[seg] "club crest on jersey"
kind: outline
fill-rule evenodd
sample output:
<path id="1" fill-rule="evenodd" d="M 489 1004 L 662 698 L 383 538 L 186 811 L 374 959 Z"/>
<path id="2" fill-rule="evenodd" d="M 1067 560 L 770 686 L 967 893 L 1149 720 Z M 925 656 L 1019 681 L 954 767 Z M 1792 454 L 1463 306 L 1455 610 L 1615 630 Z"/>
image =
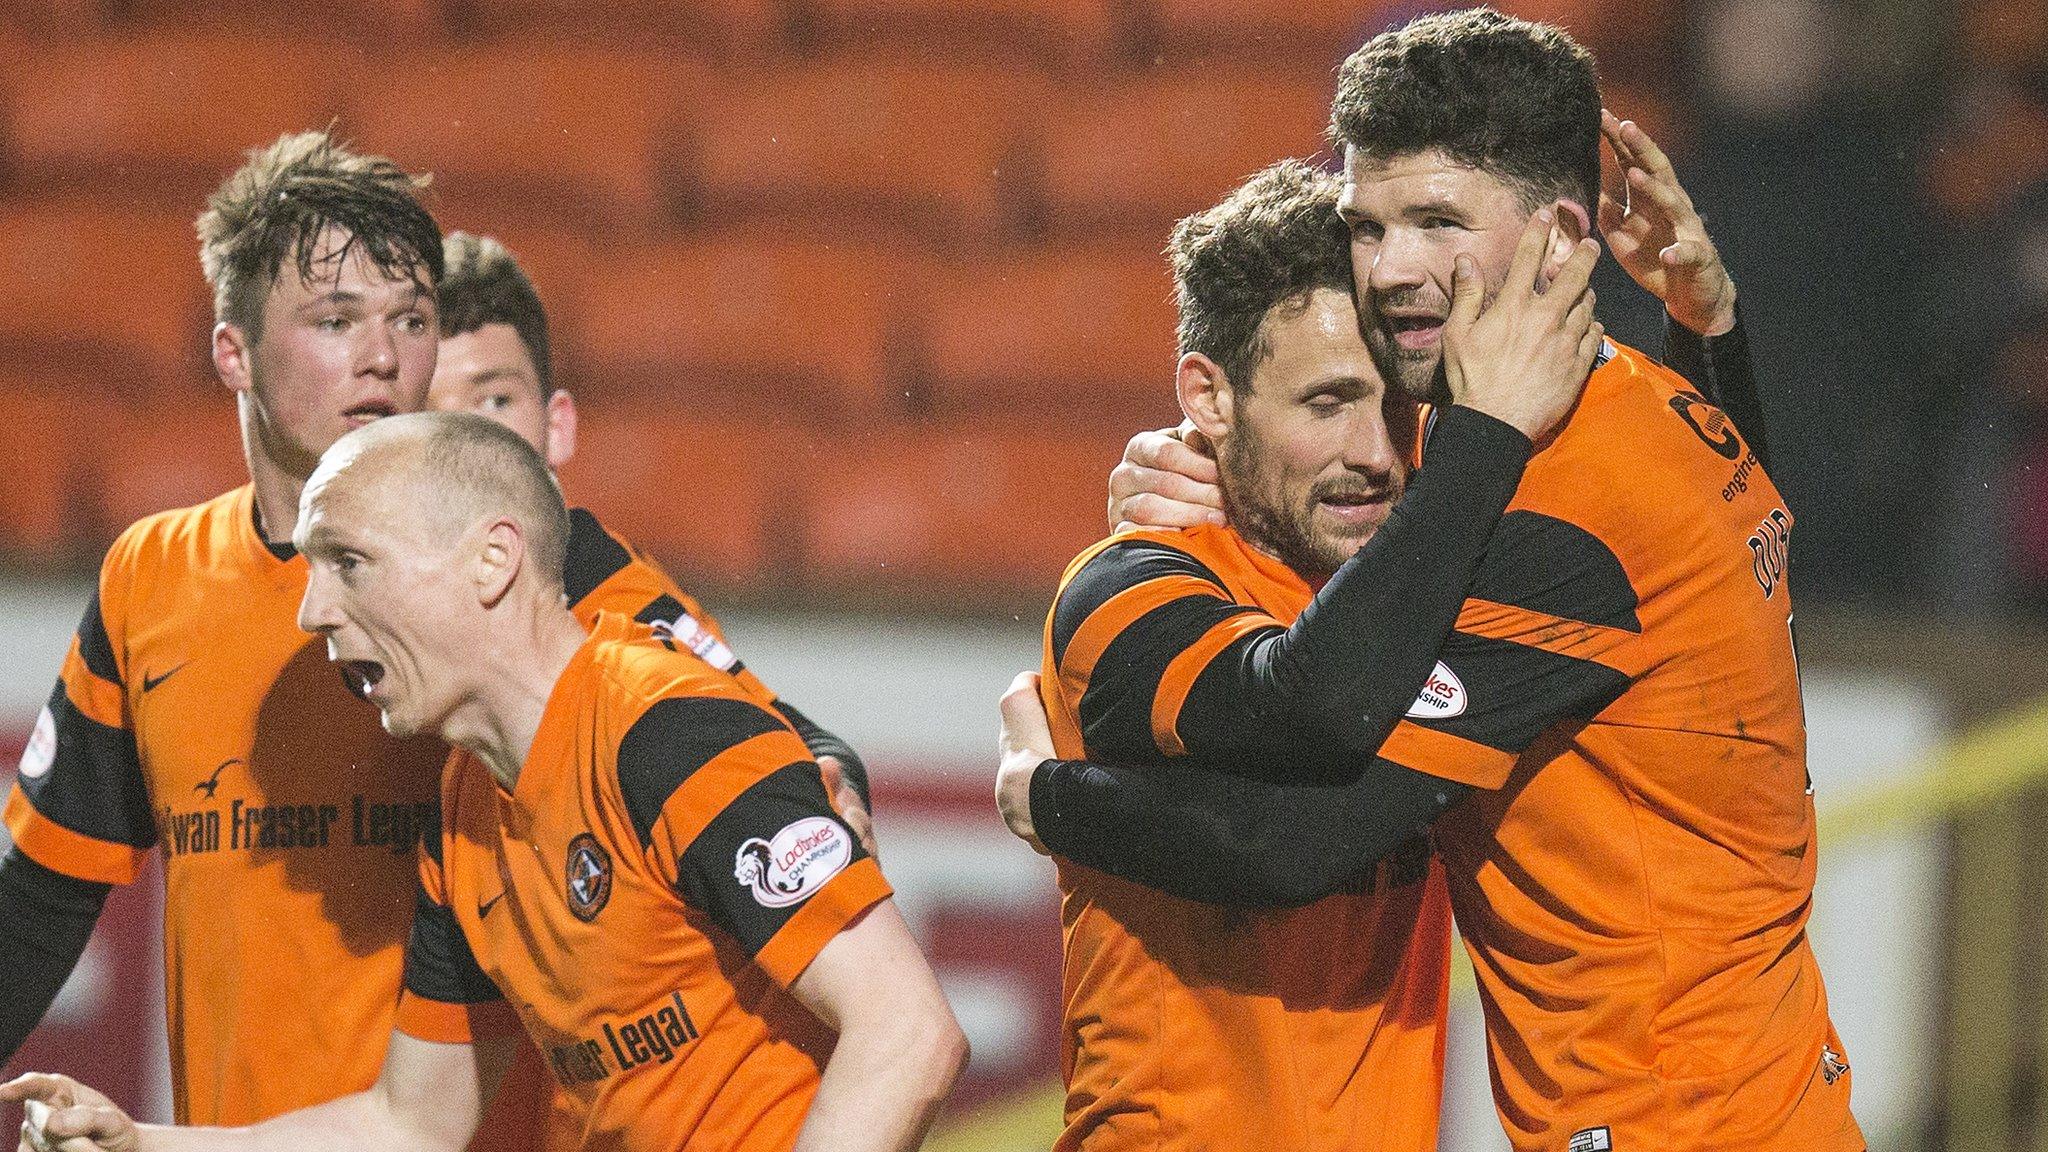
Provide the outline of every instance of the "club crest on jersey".
<path id="1" fill-rule="evenodd" d="M 1845 1074 L 1850 1071 L 1850 1066 L 1843 1057 L 1829 1046 L 1823 1046 L 1821 1072 L 1826 1084 L 1833 1085 Z"/>
<path id="2" fill-rule="evenodd" d="M 54 715 L 46 705 L 41 711 L 20 758 L 18 769 L 21 778 L 32 780 L 38 779 L 47 774 L 53 766 L 58 744 Z"/>
<path id="3" fill-rule="evenodd" d="M 1466 689 L 1459 677 L 1440 660 L 1436 665 L 1415 701 L 1406 712 L 1407 718 L 1440 720 L 1460 716 L 1466 711 L 1468 700 Z"/>
<path id="4" fill-rule="evenodd" d="M 612 866 L 608 853 L 591 833 L 578 834 L 570 843 L 567 858 L 566 895 L 571 912 L 585 922 L 593 921 L 607 903 L 612 887 Z"/>
<path id="5" fill-rule="evenodd" d="M 748 838 L 736 852 L 734 876 L 739 884 L 749 889 L 758 903 L 769 908 L 788 907 L 808 899 L 852 860 L 852 840 L 840 823 L 825 817 L 808 817 L 789 824 L 769 839 Z"/>
<path id="6" fill-rule="evenodd" d="M 657 636 L 671 639 L 711 666 L 721 671 L 730 672 L 738 662 L 736 654 L 715 634 L 686 612 L 669 621 L 657 621 L 651 627 Z"/>

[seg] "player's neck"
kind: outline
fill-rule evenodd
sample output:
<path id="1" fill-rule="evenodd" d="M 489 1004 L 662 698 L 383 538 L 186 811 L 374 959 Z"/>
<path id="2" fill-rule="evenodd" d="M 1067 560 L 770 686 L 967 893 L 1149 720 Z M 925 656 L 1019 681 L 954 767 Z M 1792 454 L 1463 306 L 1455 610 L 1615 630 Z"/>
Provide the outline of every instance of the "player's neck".
<path id="1" fill-rule="evenodd" d="M 263 537 L 268 544 L 290 544 L 295 530 L 301 494 L 311 471 L 310 467 L 303 470 L 288 466 L 273 457 L 256 423 L 257 417 L 247 396 L 240 397 L 242 434 L 246 458 L 253 486 L 253 497 Z"/>
<path id="2" fill-rule="evenodd" d="M 522 613 L 523 621 L 509 624 L 477 653 L 476 667 L 490 669 L 491 680 L 443 726 L 443 739 L 477 754 L 507 791 L 514 789 L 537 734 L 550 697 L 572 659 L 588 637 L 579 621 L 563 606 L 547 605 Z"/>

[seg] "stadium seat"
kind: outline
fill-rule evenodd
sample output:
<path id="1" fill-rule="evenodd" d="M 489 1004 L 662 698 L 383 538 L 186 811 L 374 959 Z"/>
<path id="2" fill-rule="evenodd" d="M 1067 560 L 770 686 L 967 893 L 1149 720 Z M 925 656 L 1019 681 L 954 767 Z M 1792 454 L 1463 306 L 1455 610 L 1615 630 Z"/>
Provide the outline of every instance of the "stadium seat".
<path id="1" fill-rule="evenodd" d="M 540 35 L 560 41 L 644 48 L 653 44 L 695 56 L 758 55 L 772 51 L 784 33 L 785 11 L 779 0 L 616 0 L 599 6 L 584 0 L 441 0 L 447 26 L 460 36 L 529 38 Z"/>
<path id="2" fill-rule="evenodd" d="M 1274 79 L 1255 73 L 1222 74 L 1212 69 L 1176 73 L 1157 72 L 1125 81 L 1067 91 L 1046 124 L 1040 152 L 1043 165 L 1042 223 L 1056 235 L 1114 230 L 1162 245 L 1175 218 L 1213 203 L 1252 172 L 1284 157 L 1316 154 L 1328 116 L 1328 84 Z"/>
<path id="3" fill-rule="evenodd" d="M 0 355 L 66 360 L 83 370 L 114 372 L 175 391 L 195 376 L 209 374 L 208 341 L 211 324 L 210 296 L 200 268 L 189 218 L 143 213 L 82 200 L 60 200 L 0 205 L 0 351 Z"/>
<path id="4" fill-rule="evenodd" d="M 8 462 L 8 482 L 0 487 L 0 555 L 41 567 L 54 567 L 68 560 L 81 558 L 84 542 L 98 534 L 97 525 L 83 520 L 75 500 L 88 489 L 85 457 L 107 432 L 86 414 L 93 397 L 84 378 L 69 378 L 45 365 L 10 360 L 0 370 L 0 410 L 7 414 L 0 422 L 0 458 Z"/>
<path id="5" fill-rule="evenodd" d="M 1399 6 L 1392 0 L 1347 4 L 1307 4 L 1268 0 L 1151 0 L 1149 11 L 1161 52 L 1169 59 L 1192 57 L 1270 61 L 1276 64 L 1314 62 L 1301 72 L 1323 74 L 1369 36 L 1383 29 Z"/>
<path id="6" fill-rule="evenodd" d="M 102 523 L 113 533 L 145 515 L 198 503 L 249 481 L 232 395 L 218 386 L 213 394 L 194 399 L 127 404 L 114 418 L 117 434 L 111 440 L 112 449 L 93 454 Z"/>
<path id="7" fill-rule="evenodd" d="M 836 53 L 880 49 L 929 61 L 966 59 L 1013 60 L 1027 56 L 1058 66 L 1102 61 L 1111 55 L 1120 23 L 1115 0 L 800 0 L 794 6 L 798 39 L 811 46 Z"/>
<path id="8" fill-rule="evenodd" d="M 676 104 L 701 92 L 703 74 L 695 67 L 653 54 L 530 41 L 424 54 L 400 59 L 384 82 L 366 86 L 345 124 L 356 143 L 436 176 L 437 194 L 451 210 L 466 205 L 502 215 L 611 224 L 652 218 L 660 210 L 656 127 L 672 115 Z"/>
<path id="9" fill-rule="evenodd" d="M 126 23 L 154 30 L 186 29 L 196 25 L 231 33 L 245 33 L 252 29 L 275 29 L 300 33 L 337 33 L 362 37 L 365 44 L 384 44 L 399 38 L 413 40 L 437 33 L 446 0 L 329 0 L 313 5 L 296 0 L 233 0 L 229 3 L 195 5 L 174 0 L 119 0 L 99 6 L 120 12 Z"/>
<path id="10" fill-rule="evenodd" d="M 558 342 L 580 382 L 594 393 L 635 396 L 681 413 L 758 411 L 797 421 L 848 412 L 871 412 L 888 405 L 883 389 L 900 315 L 907 304 L 909 270 L 904 260 L 880 249 L 749 237 L 677 242 L 601 252 L 603 274 L 584 281 L 582 298 L 571 306 L 577 319 Z"/>
<path id="11" fill-rule="evenodd" d="M 1030 71 L 965 67 L 923 68 L 899 64 L 848 62 L 791 67 L 772 74 L 738 79 L 731 99 L 689 116 L 676 149 L 693 184 L 680 185 L 678 199 L 697 204 L 706 215 L 761 222 L 807 234 L 840 234 L 876 226 L 906 229 L 954 241 L 991 232 L 1004 225 L 1002 191 L 1015 177 L 1011 164 L 1023 126 L 1043 105 L 1045 79 Z"/>
<path id="12" fill-rule="evenodd" d="M 729 588 L 773 578 L 802 530 L 791 514 L 785 482 L 809 465 L 802 450 L 805 434 L 774 423 L 701 419 L 676 406 L 592 402 L 583 407 L 578 454 L 562 472 L 570 503 L 592 509 L 609 526 L 659 561 L 693 593 L 700 582 Z"/>
<path id="13" fill-rule="evenodd" d="M 1113 248 L 1040 251 L 1012 259 L 949 266 L 928 280 L 913 370 L 923 389 L 923 410 L 940 418 L 973 415 L 997 417 L 1028 411 L 1049 424 L 1067 427 L 1104 422 L 1134 428 L 1133 422 L 1172 423 L 1179 418 L 1171 389 L 1176 347 L 1171 283 L 1162 258 L 1145 248 Z"/>
<path id="14" fill-rule="evenodd" d="M 1960 20 L 1963 40 L 1971 56 L 1977 61 L 2018 77 L 2048 67 L 2048 0 L 1973 0 L 1961 6 Z"/>
<path id="15" fill-rule="evenodd" d="M 806 512 L 808 579 L 815 586 L 858 594 L 928 595 L 935 585 L 945 587 L 954 601 L 1033 606 L 1041 611 L 1066 564 L 1078 551 L 1105 534 L 1104 510 L 1107 476 L 1122 450 L 1123 429 L 1097 428 L 1084 437 L 1063 436 L 1022 420 L 965 424 L 939 429 L 868 433 L 829 444 L 816 464 L 794 472 L 804 482 L 799 502 Z"/>
<path id="16" fill-rule="evenodd" d="M 241 162 L 243 153 L 284 133 L 323 127 L 339 112 L 338 95 L 358 69 L 368 67 L 360 49 L 339 42 L 224 31 L 158 35 L 122 40 L 79 39 L 44 44 L 0 70 L 0 89 L 8 109 L 9 166 L 19 180 L 39 190 L 81 184 L 104 196 L 128 191 L 193 205 Z"/>

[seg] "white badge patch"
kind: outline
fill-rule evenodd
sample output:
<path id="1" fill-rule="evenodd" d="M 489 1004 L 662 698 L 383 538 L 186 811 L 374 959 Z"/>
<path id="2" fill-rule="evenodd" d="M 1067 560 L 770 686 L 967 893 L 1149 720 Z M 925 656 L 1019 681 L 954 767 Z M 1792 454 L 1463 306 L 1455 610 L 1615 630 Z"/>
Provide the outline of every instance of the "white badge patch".
<path id="1" fill-rule="evenodd" d="M 718 670 L 729 672 L 738 661 L 736 655 L 724 641 L 689 614 L 685 613 L 673 620 L 654 624 L 657 633 L 664 633 L 705 662 Z"/>
<path id="2" fill-rule="evenodd" d="M 46 705 L 41 712 L 23 751 L 19 764 L 19 775 L 26 779 L 37 779 L 47 774 L 53 765 L 57 749 L 57 734 L 53 714 Z"/>
<path id="3" fill-rule="evenodd" d="M 1446 719 L 1462 715 L 1467 709 L 1467 695 L 1465 687 L 1457 675 L 1439 660 L 1415 701 L 1405 715 L 1412 719 Z"/>
<path id="4" fill-rule="evenodd" d="M 734 877 L 742 886 L 749 887 L 758 903 L 771 908 L 788 907 L 808 899 L 852 860 L 852 841 L 848 832 L 836 821 L 826 817 L 807 817 L 790 824 L 765 841 L 759 837 L 747 839 L 736 852 Z"/>
<path id="5" fill-rule="evenodd" d="M 1580 1130 L 1572 1135 L 1567 1146 L 1567 1152 L 1612 1152 L 1613 1146 L 1609 1127 L 1604 1126 Z"/>

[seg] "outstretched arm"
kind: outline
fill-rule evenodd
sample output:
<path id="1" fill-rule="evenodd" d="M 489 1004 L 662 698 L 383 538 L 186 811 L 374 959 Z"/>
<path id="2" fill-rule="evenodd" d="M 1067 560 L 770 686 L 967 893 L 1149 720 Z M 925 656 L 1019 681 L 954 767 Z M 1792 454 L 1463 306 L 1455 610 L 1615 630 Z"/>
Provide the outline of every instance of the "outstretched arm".
<path id="1" fill-rule="evenodd" d="M 884 899 L 832 939 L 789 988 L 793 995 L 839 1035 L 797 1144 L 797 1152 L 905 1152 L 917 1148 L 968 1059 L 967 1043 L 926 961 L 892 901 Z"/>
<path id="2" fill-rule="evenodd" d="M 509 1037 L 471 1044 L 438 1044 L 393 1032 L 380 1081 L 365 1091 L 239 1129 L 187 1128 L 137 1124 L 104 1095 L 66 1076 L 28 1074 L 0 1087 L 0 1100 L 15 1102 L 40 1101 L 51 1108 L 42 1128 L 46 1142 L 67 1152 L 95 1149 L 107 1152 L 355 1152 L 384 1148 L 396 1152 L 462 1152 L 479 1121 L 483 1106 L 508 1067 L 515 1048 Z"/>
<path id="3" fill-rule="evenodd" d="M 9 1061 L 52 1004 L 83 953 L 111 886 L 82 880 L 45 868 L 14 846 L 0 856 L 0 924 L 14 926 L 0 935 L 0 970 L 9 974 L 9 993 L 0 999 L 0 1066 Z"/>

